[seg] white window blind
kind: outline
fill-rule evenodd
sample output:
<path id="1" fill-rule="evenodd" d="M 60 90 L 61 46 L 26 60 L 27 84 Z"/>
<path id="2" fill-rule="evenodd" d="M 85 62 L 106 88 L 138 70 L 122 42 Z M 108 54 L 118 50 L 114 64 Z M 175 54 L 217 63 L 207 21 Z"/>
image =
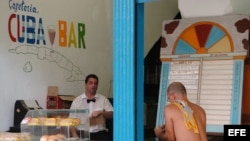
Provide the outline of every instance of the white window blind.
<path id="1" fill-rule="evenodd" d="M 200 104 L 205 110 L 207 114 L 207 124 L 219 125 L 230 124 L 231 107 L 232 95 L 232 90 L 233 82 L 232 84 L 233 76 L 233 60 L 217 60 L 215 61 L 203 61 L 201 84 L 200 99 Z"/>

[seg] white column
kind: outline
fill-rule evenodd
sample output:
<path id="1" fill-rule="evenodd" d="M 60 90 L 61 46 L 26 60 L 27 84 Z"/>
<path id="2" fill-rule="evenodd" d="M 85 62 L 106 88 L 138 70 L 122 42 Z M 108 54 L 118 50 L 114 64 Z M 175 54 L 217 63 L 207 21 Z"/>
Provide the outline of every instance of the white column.
<path id="1" fill-rule="evenodd" d="M 201 17 L 213 16 L 217 16 L 228 15 L 233 13 L 233 7 L 231 1 L 232 0 L 178 0 L 178 7 L 180 12 L 182 16 L 182 18 Z"/>

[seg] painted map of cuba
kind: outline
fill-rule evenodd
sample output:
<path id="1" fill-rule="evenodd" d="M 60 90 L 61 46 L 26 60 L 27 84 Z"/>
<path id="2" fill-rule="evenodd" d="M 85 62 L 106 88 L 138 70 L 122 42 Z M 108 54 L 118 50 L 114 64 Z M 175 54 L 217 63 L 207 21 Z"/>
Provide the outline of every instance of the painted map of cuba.
<path id="1" fill-rule="evenodd" d="M 80 68 L 75 65 L 67 58 L 62 54 L 50 48 L 44 47 L 40 47 L 32 45 L 20 45 L 13 49 L 9 49 L 9 52 L 19 54 L 29 54 L 36 55 L 38 59 L 43 60 L 48 60 L 48 61 L 56 63 L 57 66 L 69 72 L 70 74 L 70 75 L 67 79 L 67 81 L 83 81 L 84 79 L 84 75 L 81 71 Z M 27 62 L 24 66 L 23 70 L 26 72 L 31 72 L 32 70 L 32 66 L 30 62 Z"/>

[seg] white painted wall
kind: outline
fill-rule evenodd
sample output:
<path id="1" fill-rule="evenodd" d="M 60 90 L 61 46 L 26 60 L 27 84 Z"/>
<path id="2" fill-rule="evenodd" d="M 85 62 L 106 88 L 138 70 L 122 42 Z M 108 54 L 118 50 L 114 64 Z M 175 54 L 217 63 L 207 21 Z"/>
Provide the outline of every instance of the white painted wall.
<path id="1" fill-rule="evenodd" d="M 156 0 L 155 2 L 151 2 L 145 3 L 145 24 L 144 47 L 145 45 L 144 52 L 144 56 L 146 56 L 152 47 L 159 38 L 161 36 L 162 24 L 163 20 L 170 20 L 174 18 L 177 14 L 179 10 L 178 9 L 178 1 L 176 0 Z"/>
<path id="2" fill-rule="evenodd" d="M 178 0 L 178 10 L 179 8 L 184 19 L 185 18 L 200 17 L 215 16 L 225 15 L 236 14 L 249 14 L 250 12 L 249 8 L 250 4 L 250 1 L 248 0 L 219 0 L 221 1 L 213 0 Z"/>
<path id="3" fill-rule="evenodd" d="M 233 10 L 235 14 L 250 14 L 250 8 L 249 10 L 250 2 L 249 0 L 239 0 L 241 1 L 237 0 L 231 0 L 231 5 L 232 3 Z"/>

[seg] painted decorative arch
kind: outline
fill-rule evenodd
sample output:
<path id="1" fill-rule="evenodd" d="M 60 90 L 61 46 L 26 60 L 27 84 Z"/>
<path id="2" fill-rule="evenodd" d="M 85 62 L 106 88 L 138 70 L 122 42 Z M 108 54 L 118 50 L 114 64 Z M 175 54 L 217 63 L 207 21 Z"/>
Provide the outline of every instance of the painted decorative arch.
<path id="1" fill-rule="evenodd" d="M 205 21 L 201 21 L 203 22 L 198 22 L 191 25 L 181 32 L 181 33 L 174 44 L 174 48 L 172 53 L 173 55 L 190 54 L 199 54 L 218 53 L 227 53 L 234 52 L 234 50 L 233 41 L 231 36 L 227 30 L 224 27 L 217 23 L 213 22 Z"/>

